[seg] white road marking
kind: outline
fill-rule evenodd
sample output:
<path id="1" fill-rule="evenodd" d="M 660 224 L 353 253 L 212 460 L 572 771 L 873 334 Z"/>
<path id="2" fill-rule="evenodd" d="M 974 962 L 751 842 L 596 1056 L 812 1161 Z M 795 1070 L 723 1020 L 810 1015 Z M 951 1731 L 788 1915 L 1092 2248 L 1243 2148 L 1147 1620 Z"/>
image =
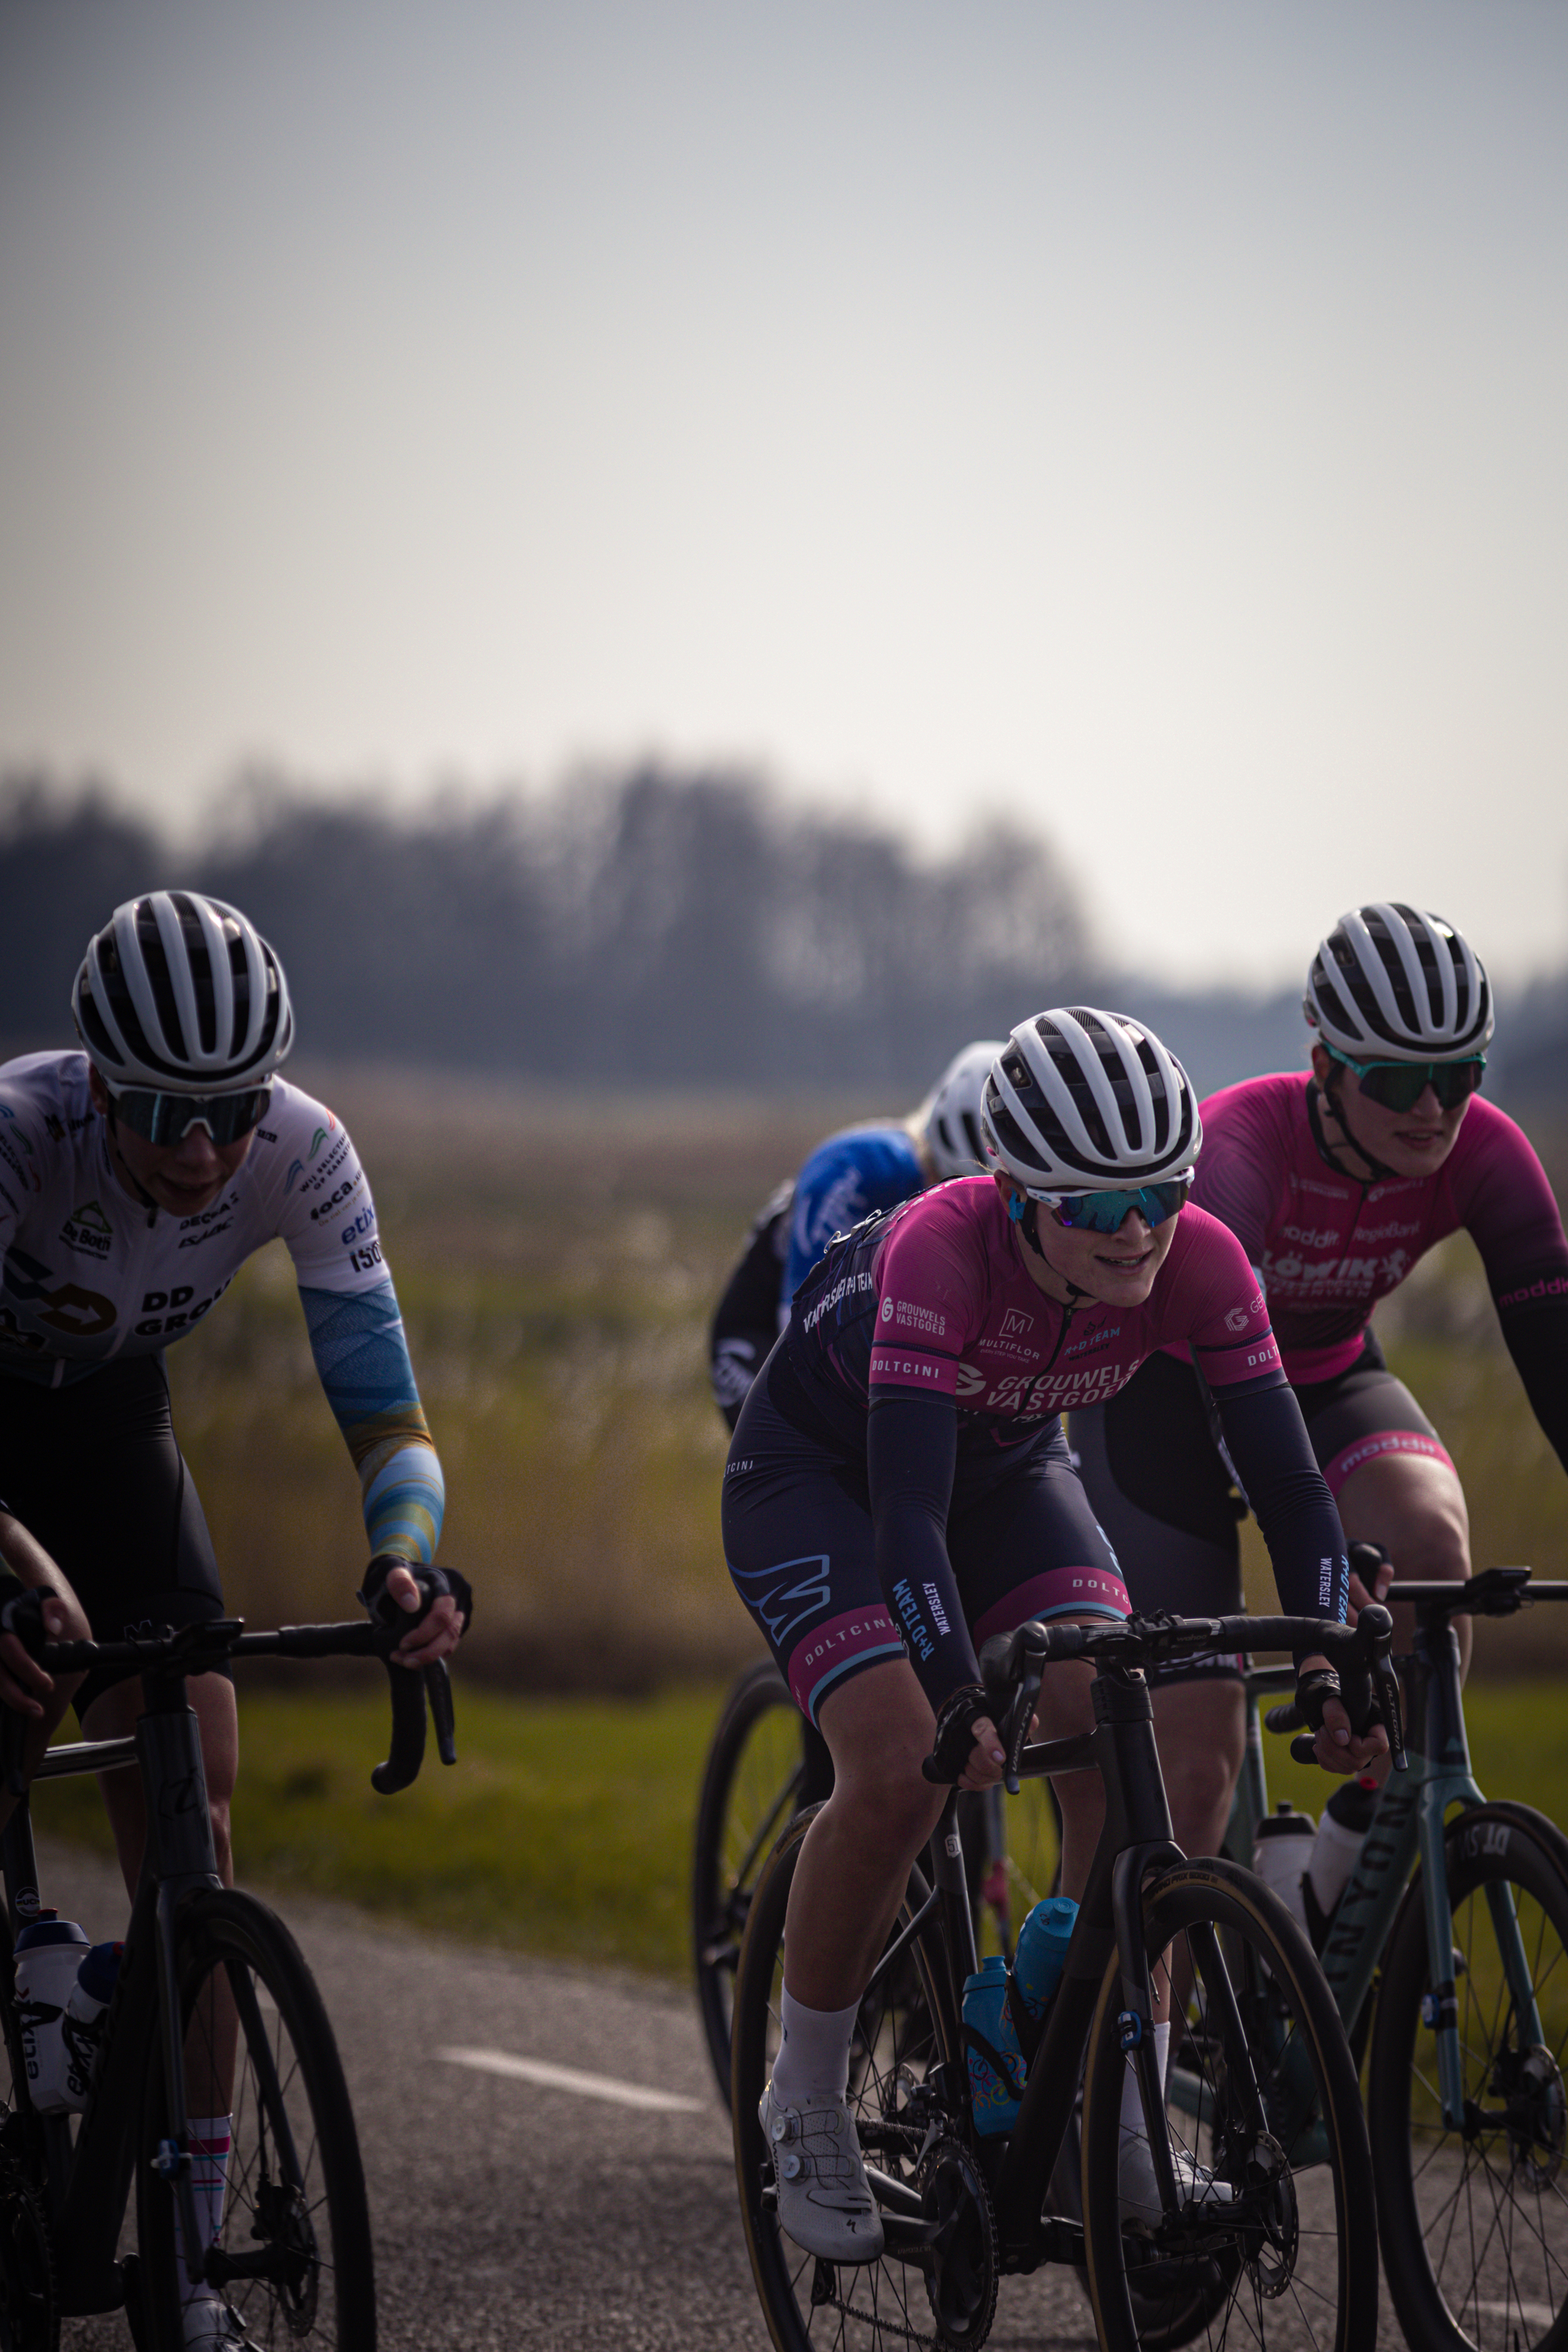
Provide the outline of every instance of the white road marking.
<path id="1" fill-rule="evenodd" d="M 1466 2297 L 1461 2310 L 1518 2319 L 1530 2326 L 1550 2326 L 1558 2315 L 1550 2306 L 1537 2302 Z"/>
<path id="2" fill-rule="evenodd" d="M 477 2048 L 446 2047 L 435 2053 L 444 2062 L 643 2110 L 665 2112 L 702 2112 L 711 2103 L 500 2051 Z"/>

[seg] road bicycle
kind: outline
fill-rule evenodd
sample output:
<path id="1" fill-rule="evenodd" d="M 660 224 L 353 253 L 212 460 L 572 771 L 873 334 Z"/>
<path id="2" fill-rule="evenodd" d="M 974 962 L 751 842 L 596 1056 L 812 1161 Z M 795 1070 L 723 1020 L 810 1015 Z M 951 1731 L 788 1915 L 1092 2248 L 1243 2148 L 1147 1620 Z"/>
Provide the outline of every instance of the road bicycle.
<path id="1" fill-rule="evenodd" d="M 310 2344 L 329 2352 L 375 2352 L 376 2326 L 373 2248 L 361 2158 L 346 2085 L 327 2015 L 309 1969 L 283 1921 L 252 1895 L 223 1886 L 217 1873 L 196 1717 L 186 1700 L 185 1679 L 241 1657 L 383 1656 L 393 1684 L 393 1735 L 388 1759 L 370 1777 L 383 1794 L 409 1785 L 424 1759 L 428 1696 L 443 1761 L 456 1760 L 450 1690 L 444 1664 L 421 1673 L 392 1664 L 388 1653 L 403 1633 L 361 1622 L 247 1633 L 240 1620 L 225 1620 L 116 1643 L 28 1643 L 53 1675 L 112 1664 L 140 1670 L 146 1703 L 132 1737 L 53 1748 L 35 1778 L 140 1769 L 149 1838 L 85 2110 L 78 2119 L 38 2112 L 31 2098 L 13 1958 L 16 1937 L 41 1907 L 30 1812 L 20 1769 L 22 1718 L 4 1709 L 5 1771 L 18 1801 L 0 1838 L 5 1901 L 0 1941 L 0 2032 L 10 2063 L 10 2096 L 0 2108 L 0 2345 L 5 2352 L 56 2352 L 61 2317 L 124 2309 L 137 2352 L 184 2352 L 184 2307 L 200 2284 L 226 2301 L 250 2347 Z M 189 2119 L 230 2106 L 233 2137 L 222 2222 L 212 2240 L 198 2220 Z M 120 2254 L 121 2227 L 134 2189 L 135 2252 Z"/>
<path id="2" fill-rule="evenodd" d="M 1321 1937 L 1321 1969 L 1359 2063 L 1365 2053 L 1368 2126 L 1377 2179 L 1383 2256 L 1394 2309 L 1409 2343 L 1430 2352 L 1516 2352 L 1568 2339 L 1568 1840 L 1547 1817 L 1523 1803 L 1485 1801 L 1469 1763 L 1454 1619 L 1461 1615 L 1503 1617 L 1536 1602 L 1568 1601 L 1568 1582 L 1533 1583 L 1528 1568 L 1498 1568 L 1460 1583 L 1394 1581 L 1385 1598 L 1415 1609 L 1415 1652 L 1401 1661 L 1407 1708 L 1408 1774 L 1385 1782 L 1354 1869 Z M 1224 1850 L 1244 1862 L 1268 1806 L 1258 1702 L 1294 1681 L 1292 1668 L 1259 1668 L 1248 1673 L 1247 1754 Z M 1173 2106 L 1195 2116 L 1206 2094 L 1195 2073 L 1177 2065 L 1169 2088 Z M 1299 1730 L 1300 1718 L 1289 1704 L 1268 1710 L 1271 1729 Z"/>
<path id="3" fill-rule="evenodd" d="M 1166 2352 L 1197 2335 L 1293 2352 L 1373 2352 L 1378 2289 L 1373 2168 L 1356 2077 L 1343 2027 L 1305 1934 L 1262 1881 L 1229 1860 L 1186 1861 L 1172 1841 L 1144 1667 L 1212 1648 L 1321 1650 L 1337 1664 L 1356 1721 L 1383 1717 L 1398 1751 L 1398 1690 L 1388 1664 L 1392 1619 L 1373 1605 L 1352 1631 L 1311 1620 L 1140 1618 L 1098 1626 L 1029 1623 L 984 1645 L 981 1666 L 1006 1726 L 1009 1790 L 1044 1774 L 1098 1769 L 1108 1811 L 1058 1987 L 1033 2047 L 1017 2123 L 1005 2139 L 974 2132 L 960 1995 L 976 1956 L 955 1797 L 949 1797 L 932 1846 L 934 1884 L 913 1869 L 900 1914 L 859 2007 L 847 2094 L 887 2238 L 875 2263 L 839 2266 L 800 2252 L 779 2228 L 773 2163 L 756 2113 L 778 2041 L 785 1906 L 810 1814 L 796 1818 L 774 1847 L 753 1892 L 735 1982 L 731 2096 L 737 2180 L 752 2273 L 777 2352 L 829 2345 L 858 2352 L 900 2344 L 975 2348 L 990 2333 L 1001 2277 L 1058 2263 L 1082 2268 L 1104 2352 Z M 1177 1947 L 1192 1969 L 1181 2056 L 1201 2095 L 1191 2117 L 1167 2107 L 1152 2030 L 1156 1982 L 1169 1979 Z M 1094 1730 L 1063 1741 L 1026 1744 L 1043 1669 L 1068 1657 L 1091 1662 Z M 1132 2068 L 1161 2207 L 1154 2226 L 1122 2224 L 1121 2174 L 1122 2091 Z M 1081 2074 L 1082 2217 L 1061 2210 L 1052 2179 L 1072 2126 Z M 1230 2193 L 1225 2200 L 1185 2197 L 1175 2155 L 1205 2166 Z"/>
<path id="4" fill-rule="evenodd" d="M 826 1798 L 833 1786 L 833 1764 L 824 1738 L 803 1716 L 777 1667 L 765 1657 L 742 1672 L 726 1696 L 704 1765 L 694 1833 L 691 1888 L 691 1950 L 700 2011 L 716 2085 L 729 2104 L 734 1973 L 752 1898 L 763 1864 L 778 1834 L 799 1811 Z M 1017 1930 L 1033 1905 L 1054 1887 L 1060 1834 L 1047 1782 L 1032 1781 L 1016 1805 L 1004 1811 L 999 1793 L 964 1801 L 963 1826 L 980 1949 L 1011 1955 Z"/>

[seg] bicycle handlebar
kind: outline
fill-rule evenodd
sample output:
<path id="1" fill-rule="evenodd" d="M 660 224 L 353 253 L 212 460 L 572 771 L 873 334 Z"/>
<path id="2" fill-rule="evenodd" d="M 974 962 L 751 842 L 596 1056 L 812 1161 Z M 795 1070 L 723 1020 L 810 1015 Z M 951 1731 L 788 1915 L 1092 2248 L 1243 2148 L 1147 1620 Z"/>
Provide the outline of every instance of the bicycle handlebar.
<path id="1" fill-rule="evenodd" d="M 117 1642 L 47 1642 L 32 1653 L 50 1674 L 85 1672 L 100 1665 L 131 1666 L 144 1673 L 166 1670 L 188 1675 L 211 1669 L 231 1657 L 279 1656 L 303 1660 L 342 1656 L 379 1657 L 388 1669 L 392 1705 L 392 1734 L 387 1759 L 371 1772 L 372 1786 L 382 1795 L 393 1794 L 413 1783 L 423 1763 L 426 1734 L 426 1699 L 436 1725 L 438 1754 L 443 1764 L 456 1764 L 455 1717 L 449 1675 L 445 1659 L 421 1669 L 401 1666 L 392 1655 L 404 1629 L 383 1629 L 366 1620 L 247 1632 L 241 1619 L 222 1619 Z M 24 1720 L 6 1710 L 6 1730 Z"/>
<path id="2" fill-rule="evenodd" d="M 1395 1769 L 1406 1769 L 1397 1681 L 1390 1663 L 1393 1621 L 1386 1607 L 1372 1602 L 1360 1612 L 1355 1628 L 1313 1618 L 1233 1616 L 1215 1619 L 1183 1618 L 1165 1612 L 1097 1624 L 1027 1622 L 1009 1634 L 992 1636 L 979 1654 L 986 1690 L 1011 1698 L 1004 1737 L 1006 1754 L 1005 1782 L 1010 1793 L 1018 1793 L 1019 1769 L 1045 1666 L 1073 1658 L 1086 1658 L 1099 1664 L 1144 1665 L 1160 1659 L 1215 1650 L 1279 1649 L 1319 1653 L 1329 1657 L 1340 1673 L 1343 1702 L 1358 1732 L 1380 1719 L 1388 1730 Z"/>

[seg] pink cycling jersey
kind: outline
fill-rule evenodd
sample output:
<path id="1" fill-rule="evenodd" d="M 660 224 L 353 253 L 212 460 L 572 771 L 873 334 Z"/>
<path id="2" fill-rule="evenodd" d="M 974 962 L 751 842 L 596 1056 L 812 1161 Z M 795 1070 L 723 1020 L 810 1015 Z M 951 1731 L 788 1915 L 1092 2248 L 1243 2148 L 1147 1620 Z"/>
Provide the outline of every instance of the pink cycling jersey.
<path id="1" fill-rule="evenodd" d="M 1385 1179 L 1365 1187 L 1334 1170 L 1320 1150 L 1308 1112 L 1311 1080 L 1290 1073 L 1258 1076 L 1221 1091 L 1203 1103 L 1204 1142 L 1192 1199 L 1229 1227 L 1264 1282 L 1272 1323 L 1293 1385 L 1332 1379 L 1357 1360 L 1373 1306 L 1404 1280 L 1426 1252 L 1456 1230 L 1467 1229 L 1477 1244 L 1506 1328 L 1509 1310 L 1568 1296 L 1563 1225 L 1545 1172 L 1524 1134 L 1507 1116 L 1479 1096 L 1471 1098 L 1448 1158 L 1431 1177 Z"/>
<path id="2" fill-rule="evenodd" d="M 1059 1412 L 1114 1395 L 1152 1352 L 1173 1340 L 1191 1341 L 1210 1386 L 1220 1390 L 1282 1376 L 1266 1304 L 1242 1248 L 1218 1220 L 1191 1207 L 1182 1212 L 1147 1301 L 1131 1308 L 1084 1297 L 1069 1307 L 1044 1295 L 1022 1261 L 1024 1244 L 990 1178 L 977 1177 L 950 1182 L 895 1210 L 857 1249 L 853 1237 L 816 1289 L 797 1299 L 790 1347 L 801 1371 L 866 1405 L 876 1393 L 911 1390 L 952 1399 L 958 1411 L 962 1442 L 1008 1444 Z"/>

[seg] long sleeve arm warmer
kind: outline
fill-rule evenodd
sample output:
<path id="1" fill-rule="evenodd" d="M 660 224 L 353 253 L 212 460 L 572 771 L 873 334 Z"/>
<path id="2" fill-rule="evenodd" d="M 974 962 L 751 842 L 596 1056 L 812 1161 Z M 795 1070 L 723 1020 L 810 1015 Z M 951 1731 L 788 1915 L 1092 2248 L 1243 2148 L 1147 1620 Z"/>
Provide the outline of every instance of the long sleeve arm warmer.
<path id="1" fill-rule="evenodd" d="M 433 1560 L 444 1514 L 444 1480 L 416 1386 L 394 1286 L 388 1279 L 362 1293 L 342 1293 L 300 1287 L 312 1353 L 324 1391 L 359 1472 L 365 1526 L 373 1555 L 384 1552 L 422 1566 Z"/>
<path id="2" fill-rule="evenodd" d="M 935 1710 L 954 1689 L 980 1678 L 947 1550 L 946 1529 L 957 1458 L 957 1418 L 951 1399 L 883 1392 L 873 1396 L 867 1429 L 867 1454 L 877 1573 L 888 1607 L 901 1632 L 921 1686 Z"/>
<path id="3" fill-rule="evenodd" d="M 1553 1264 L 1514 1279 L 1495 1297 L 1501 1330 L 1537 1420 L 1564 1466 L 1568 1468 L 1568 1274 L 1561 1264 Z"/>
<path id="4" fill-rule="evenodd" d="M 1251 1388 L 1240 1393 L 1214 1392 L 1229 1460 L 1268 1543 L 1282 1610 L 1289 1614 L 1315 1615 L 1343 1622 L 1348 1610 L 1349 1570 L 1345 1539 L 1335 1504 L 1316 1461 L 1294 1391 L 1282 1379 L 1278 1384 Z"/>

